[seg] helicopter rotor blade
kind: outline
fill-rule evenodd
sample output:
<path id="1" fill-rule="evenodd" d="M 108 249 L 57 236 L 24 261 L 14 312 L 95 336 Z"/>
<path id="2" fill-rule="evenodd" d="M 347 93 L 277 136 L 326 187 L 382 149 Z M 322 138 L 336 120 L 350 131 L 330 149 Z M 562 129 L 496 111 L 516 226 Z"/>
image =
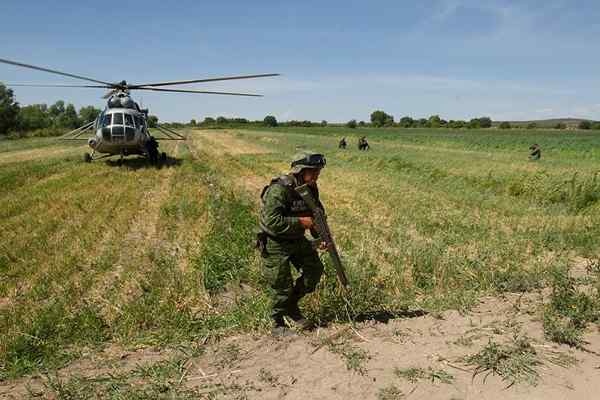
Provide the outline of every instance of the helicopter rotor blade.
<path id="1" fill-rule="evenodd" d="M 58 84 L 6 84 L 7 87 L 15 86 L 18 87 L 55 87 L 76 88 L 112 88 L 112 86 L 104 85 L 78 85 Z"/>
<path id="2" fill-rule="evenodd" d="M 209 94 L 230 95 L 239 96 L 260 97 L 264 96 L 256 94 L 240 93 L 227 92 L 207 91 L 192 90 L 178 89 L 165 89 L 150 87 L 136 87 L 135 90 L 144 90 L 153 91 L 168 92 L 191 93 Z M 128 89 L 132 89 L 131 87 Z"/>
<path id="3" fill-rule="evenodd" d="M 78 75 L 63 72 L 42 67 L 32 65 L 18 62 L 0 58 L 0 63 L 3 63 L 32 69 L 51 73 L 55 74 L 74 78 L 79 79 L 110 86 L 110 87 L 114 87 L 113 83 L 98 80 Z"/>
<path id="4" fill-rule="evenodd" d="M 281 75 L 277 73 L 271 74 L 261 74 L 255 75 L 235 76 L 214 78 L 191 80 L 176 81 L 153 83 L 145 84 L 129 85 L 128 87 L 131 89 L 135 89 L 145 87 L 155 87 L 172 85 L 185 84 L 220 81 L 230 80 L 247 79 L 266 77 L 279 76 Z"/>

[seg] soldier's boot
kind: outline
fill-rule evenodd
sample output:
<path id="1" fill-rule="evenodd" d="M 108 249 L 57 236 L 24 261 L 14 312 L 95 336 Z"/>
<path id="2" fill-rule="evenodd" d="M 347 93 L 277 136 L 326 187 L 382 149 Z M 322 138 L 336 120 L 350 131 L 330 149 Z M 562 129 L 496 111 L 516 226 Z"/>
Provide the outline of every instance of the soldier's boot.
<path id="1" fill-rule="evenodd" d="M 302 330 L 306 330 L 312 328 L 313 324 L 308 320 L 304 317 L 298 305 L 298 301 L 303 297 L 304 293 L 304 287 L 303 283 L 299 278 L 299 282 L 297 281 L 292 293 L 288 306 L 288 315 L 293 321 L 295 326 Z"/>
<path id="2" fill-rule="evenodd" d="M 283 316 L 274 318 L 275 325 L 271 331 L 271 335 L 274 337 L 288 337 L 296 335 L 296 332 L 289 326 L 286 323 Z"/>

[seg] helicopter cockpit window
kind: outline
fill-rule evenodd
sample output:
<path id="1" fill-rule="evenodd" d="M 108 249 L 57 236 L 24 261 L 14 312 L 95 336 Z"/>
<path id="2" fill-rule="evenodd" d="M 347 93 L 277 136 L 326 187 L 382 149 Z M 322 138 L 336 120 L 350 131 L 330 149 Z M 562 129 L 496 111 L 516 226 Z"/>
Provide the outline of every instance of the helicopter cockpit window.
<path id="1" fill-rule="evenodd" d="M 138 129 L 143 130 L 144 125 L 143 123 L 143 119 L 141 117 L 137 116 L 135 116 L 135 120 L 136 126 Z"/>
<path id="2" fill-rule="evenodd" d="M 128 114 L 124 114 L 125 118 L 125 125 L 133 127 L 134 126 L 133 117 L 132 115 Z"/>
<path id="3" fill-rule="evenodd" d="M 110 126 L 112 122 L 112 114 L 105 114 L 102 123 L 102 127 Z"/>
<path id="4" fill-rule="evenodd" d="M 123 125 L 123 114 L 121 113 L 115 113 L 113 119 L 113 125 Z"/>

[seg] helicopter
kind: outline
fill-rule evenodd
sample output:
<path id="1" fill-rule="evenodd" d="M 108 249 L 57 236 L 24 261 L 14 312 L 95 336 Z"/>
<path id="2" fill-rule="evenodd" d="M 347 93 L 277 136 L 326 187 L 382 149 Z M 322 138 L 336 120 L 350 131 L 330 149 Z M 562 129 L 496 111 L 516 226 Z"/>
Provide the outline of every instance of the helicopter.
<path id="1" fill-rule="evenodd" d="M 47 68 L 5 59 L 0 59 L 0 63 L 41 71 L 95 83 L 95 85 L 45 84 L 11 84 L 11 86 L 85 88 L 101 88 L 110 90 L 101 98 L 107 99 L 107 105 L 94 121 L 89 122 L 76 129 L 65 134 L 58 138 L 64 140 L 86 140 L 92 152 L 84 154 L 84 161 L 89 162 L 112 156 L 120 156 L 119 163 L 128 155 L 140 155 L 147 158 L 151 163 L 164 162 L 167 158 L 166 152 L 159 153 L 157 140 L 186 140 L 184 136 L 166 127 L 156 124 L 155 128 L 164 136 L 155 138 L 151 134 L 148 124 L 148 109 L 141 108 L 139 104 L 133 100 L 130 94 L 131 90 L 140 90 L 160 92 L 210 94 L 239 96 L 262 97 L 258 94 L 196 90 L 173 88 L 162 88 L 166 86 L 219 81 L 271 77 L 281 75 L 276 73 L 264 74 L 220 77 L 201 79 L 161 82 L 141 84 L 128 84 L 125 80 L 115 83 L 100 80 Z M 94 130 L 96 136 L 89 138 L 81 138 L 82 134 Z"/>

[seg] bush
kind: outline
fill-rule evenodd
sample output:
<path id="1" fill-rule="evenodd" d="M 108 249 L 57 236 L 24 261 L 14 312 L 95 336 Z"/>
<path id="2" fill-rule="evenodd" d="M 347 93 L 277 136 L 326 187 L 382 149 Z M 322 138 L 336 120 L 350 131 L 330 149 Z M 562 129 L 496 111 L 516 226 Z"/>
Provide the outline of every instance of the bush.
<path id="1" fill-rule="evenodd" d="M 592 125 L 592 123 L 591 122 L 587 120 L 582 120 L 584 121 L 580 121 L 578 125 L 578 128 L 583 130 L 587 130 L 591 129 Z"/>
<path id="2" fill-rule="evenodd" d="M 264 125 L 268 127 L 275 127 L 279 124 L 278 123 L 275 117 L 271 115 L 269 115 L 265 117 L 263 121 Z"/>
<path id="3" fill-rule="evenodd" d="M 505 121 L 504 121 L 500 123 L 499 128 L 502 129 L 511 129 L 511 124 L 509 122 Z"/>
<path id="4" fill-rule="evenodd" d="M 352 119 L 353 120 L 348 121 L 346 125 L 348 128 L 352 128 L 353 129 L 357 127 L 357 123 L 356 120 Z"/>
<path id="5" fill-rule="evenodd" d="M 492 126 L 492 122 L 491 118 L 487 117 L 480 117 L 479 119 L 479 123 L 481 128 L 489 128 Z"/>

